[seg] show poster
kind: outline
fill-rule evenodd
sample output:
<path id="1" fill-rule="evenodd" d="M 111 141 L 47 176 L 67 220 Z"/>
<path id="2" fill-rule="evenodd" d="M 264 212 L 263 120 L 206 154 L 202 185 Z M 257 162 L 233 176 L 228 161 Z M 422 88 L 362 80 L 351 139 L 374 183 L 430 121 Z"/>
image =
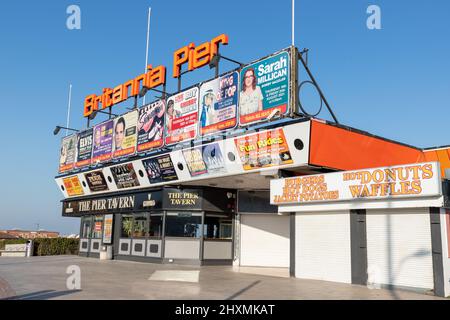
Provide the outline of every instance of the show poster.
<path id="1" fill-rule="evenodd" d="M 200 88 L 200 101 L 199 118 L 200 134 L 205 135 L 236 127 L 237 121 L 237 109 L 239 88 L 238 83 L 239 75 L 237 71 L 231 73 L 210 81 L 203 83 Z"/>
<path id="2" fill-rule="evenodd" d="M 77 134 L 77 158 L 76 167 L 79 168 L 89 165 L 91 162 L 93 143 L 93 130 L 92 128 Z"/>
<path id="3" fill-rule="evenodd" d="M 242 69 L 240 75 L 239 114 L 240 124 L 250 124 L 255 122 L 267 120 L 271 118 L 271 114 L 277 113 L 276 118 L 288 112 L 289 96 L 289 78 L 290 60 L 289 53 L 285 51 L 247 66 Z"/>
<path id="4" fill-rule="evenodd" d="M 170 97 L 167 102 L 166 123 L 166 138 L 165 136 L 166 145 L 168 145 L 191 140 L 195 138 L 197 134 L 198 118 L 198 98 L 199 90 L 196 86 L 192 88 L 181 92 Z"/>
<path id="5" fill-rule="evenodd" d="M 137 135 L 137 131 L 138 111 L 134 110 L 125 114 L 114 119 L 114 140 L 113 157 L 118 158 L 135 154 L 136 153 Z"/>
<path id="6" fill-rule="evenodd" d="M 76 159 L 77 140 L 77 136 L 75 133 L 74 135 L 68 136 L 63 138 L 61 143 L 60 156 L 59 167 L 59 171 L 60 173 L 73 169 L 75 165 Z"/>
<path id="7" fill-rule="evenodd" d="M 111 171 L 117 187 L 118 189 L 122 189 L 126 188 L 135 187 L 140 185 L 135 171 L 132 163 L 126 163 L 128 164 L 124 164 L 113 167 L 111 167 Z"/>
<path id="8" fill-rule="evenodd" d="M 85 178 L 87 182 L 89 188 L 91 192 L 107 191 L 108 190 L 108 186 L 106 182 L 106 180 L 101 169 L 96 171 L 90 172 L 85 174 Z"/>
<path id="9" fill-rule="evenodd" d="M 99 124 L 94 127 L 93 141 L 92 162 L 93 164 L 106 161 L 112 159 L 113 136 L 114 120 L 109 120 L 100 124 Z"/>
<path id="10" fill-rule="evenodd" d="M 79 196 L 84 194 L 80 181 L 78 177 L 79 176 L 71 176 L 73 177 L 68 177 L 63 179 L 63 184 L 68 196 Z"/>
<path id="11" fill-rule="evenodd" d="M 104 214 L 103 233 L 103 237 L 102 242 L 105 244 L 111 244 L 112 242 L 113 223 L 113 219 L 114 215 L 112 214 L 106 214 L 105 216 Z"/>
<path id="12" fill-rule="evenodd" d="M 209 173 L 212 174 L 218 173 L 225 172 L 224 158 L 223 157 L 219 145 L 215 143 L 182 151 L 185 160 L 192 178 L 193 177 L 198 176 Z"/>
<path id="13" fill-rule="evenodd" d="M 173 164 L 171 160 L 170 155 L 166 155 L 162 156 L 148 159 L 142 161 L 147 173 L 147 175 L 151 184 L 166 182 L 170 181 L 179 180 Z"/>
<path id="14" fill-rule="evenodd" d="M 163 136 L 164 130 L 165 100 L 160 100 L 144 106 L 139 109 L 138 121 L 137 128 L 138 132 L 137 141 L 137 152 L 145 152 L 162 146 L 164 142 Z"/>
<path id="15" fill-rule="evenodd" d="M 279 128 L 270 130 L 247 136 L 235 138 L 235 143 L 238 150 L 243 167 L 245 171 L 275 166 L 292 164 L 293 160 L 291 156 L 290 151 L 285 138 L 284 132 L 282 128 Z"/>

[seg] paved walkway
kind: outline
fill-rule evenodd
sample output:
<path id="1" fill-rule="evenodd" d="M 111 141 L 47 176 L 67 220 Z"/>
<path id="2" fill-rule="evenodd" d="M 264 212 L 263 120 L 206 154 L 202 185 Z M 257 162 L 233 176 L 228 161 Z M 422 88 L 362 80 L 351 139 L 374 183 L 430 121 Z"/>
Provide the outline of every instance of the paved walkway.
<path id="1" fill-rule="evenodd" d="M 73 256 L 53 256 L 49 257 L 15 258 L 0 257 L 0 298 L 15 296 L 19 299 L 218 299 L 222 300 L 243 299 L 416 299 L 439 299 L 434 296 L 399 290 L 395 291 L 370 289 L 362 286 L 270 276 L 233 271 L 233 267 L 213 266 L 195 267 L 191 266 L 165 265 L 124 261 L 103 261 L 96 259 Z M 81 290 L 68 290 L 66 284 L 69 275 L 65 272 L 70 265 L 79 266 L 81 271 Z"/>

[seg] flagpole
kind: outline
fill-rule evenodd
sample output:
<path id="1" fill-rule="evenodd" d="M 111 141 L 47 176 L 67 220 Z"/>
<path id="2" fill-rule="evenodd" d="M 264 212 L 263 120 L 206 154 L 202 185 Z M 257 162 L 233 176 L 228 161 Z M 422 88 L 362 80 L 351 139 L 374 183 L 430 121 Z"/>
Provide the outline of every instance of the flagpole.
<path id="1" fill-rule="evenodd" d="M 146 53 L 145 66 L 144 73 L 147 72 L 148 60 L 149 42 L 149 37 L 150 25 L 151 7 L 149 7 L 148 14 L 147 34 L 146 47 Z M 146 98 L 144 94 L 143 101 L 144 106 L 145 104 L 145 100 Z"/>
<path id="2" fill-rule="evenodd" d="M 295 28 L 294 30 L 295 22 L 295 0 L 292 0 L 292 21 L 291 40 L 291 45 L 294 46 L 295 44 Z"/>
<path id="3" fill-rule="evenodd" d="M 71 103 L 71 96 L 72 88 L 72 84 L 70 84 L 69 87 L 68 105 L 67 118 L 66 124 L 66 128 L 69 128 L 70 115 Z M 68 135 L 68 129 L 66 129 L 65 137 L 66 136 Z"/>

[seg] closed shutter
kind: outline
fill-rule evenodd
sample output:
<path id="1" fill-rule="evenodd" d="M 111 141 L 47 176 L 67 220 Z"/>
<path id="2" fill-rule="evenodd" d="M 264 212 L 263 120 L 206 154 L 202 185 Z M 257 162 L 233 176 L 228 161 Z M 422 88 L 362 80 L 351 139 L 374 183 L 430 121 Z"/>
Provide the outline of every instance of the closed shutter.
<path id="1" fill-rule="evenodd" d="M 393 209 L 367 210 L 366 222 L 367 232 L 368 282 L 376 284 L 382 284 L 407 287 L 433 289 L 433 268 L 432 261 L 430 215 L 428 208 L 412 208 L 410 209 Z"/>
<path id="2" fill-rule="evenodd" d="M 289 252 L 290 248 L 289 237 L 289 216 L 273 215 L 246 214 L 241 216 L 241 253 L 240 262 L 241 266 L 272 267 L 280 267 L 289 268 Z"/>
<path id="3" fill-rule="evenodd" d="M 296 261 L 295 266 L 295 277 L 300 278 L 339 282 L 347 283 L 351 283 L 351 255 L 350 232 L 350 216 L 349 211 L 338 211 L 334 212 L 297 213 L 295 218 L 296 229 L 295 233 L 296 237 L 295 250 Z"/>

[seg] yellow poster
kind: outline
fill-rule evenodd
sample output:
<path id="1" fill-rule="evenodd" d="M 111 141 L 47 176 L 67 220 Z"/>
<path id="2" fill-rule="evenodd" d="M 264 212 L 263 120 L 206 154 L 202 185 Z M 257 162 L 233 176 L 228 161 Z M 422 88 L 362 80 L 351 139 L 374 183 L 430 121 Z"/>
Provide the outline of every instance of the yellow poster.
<path id="1" fill-rule="evenodd" d="M 77 176 L 71 176 L 73 177 L 64 178 L 63 181 L 64 186 L 69 197 L 70 196 L 74 196 L 83 195 L 84 193 L 80 182 Z"/>

